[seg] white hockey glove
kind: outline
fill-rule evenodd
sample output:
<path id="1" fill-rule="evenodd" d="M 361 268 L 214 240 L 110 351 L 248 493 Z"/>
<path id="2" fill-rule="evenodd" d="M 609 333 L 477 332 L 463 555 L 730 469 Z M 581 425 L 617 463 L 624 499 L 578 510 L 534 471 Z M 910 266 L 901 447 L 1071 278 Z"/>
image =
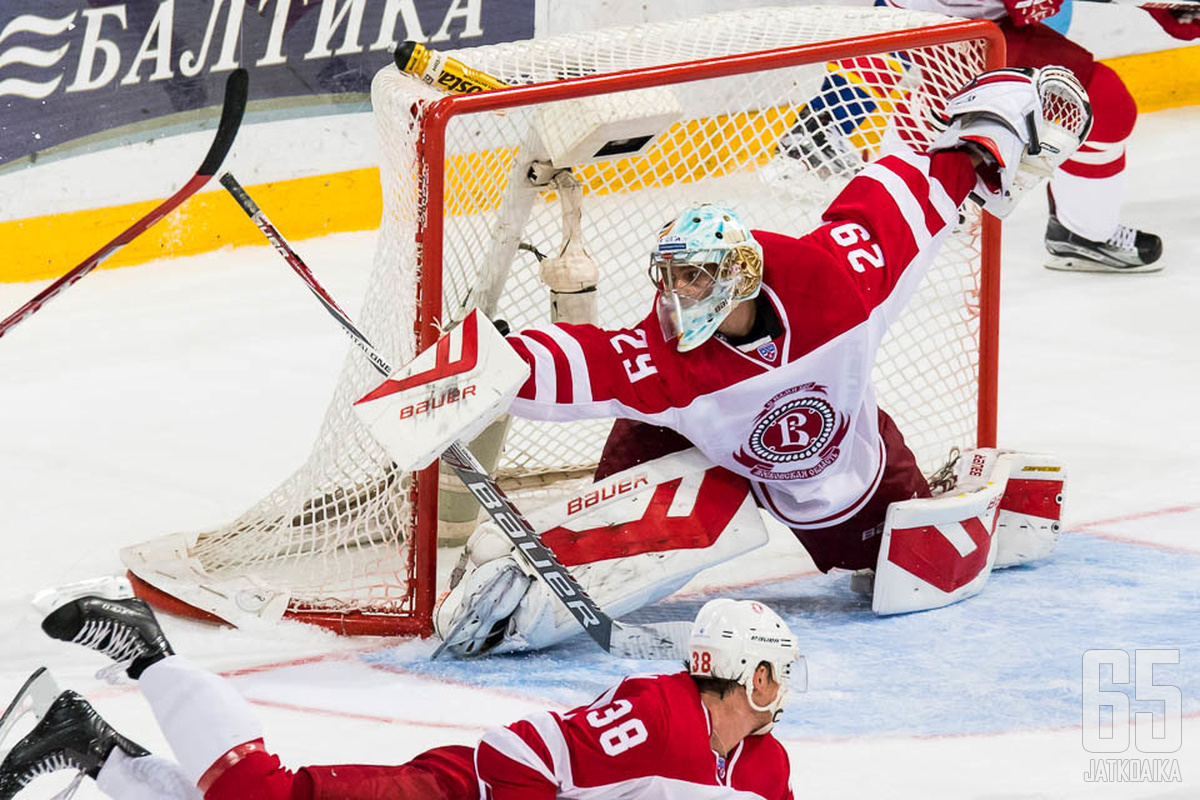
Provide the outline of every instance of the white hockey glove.
<path id="1" fill-rule="evenodd" d="M 949 100 L 946 107 L 947 129 L 931 144 L 930 151 L 966 148 L 983 160 L 977 169 L 978 179 L 970 198 L 996 217 L 1007 216 L 1024 193 L 1038 185 L 1077 150 L 1092 128 L 1092 113 L 1086 91 L 1071 72 L 1061 67 L 1046 67 L 1039 70 L 1028 68 L 1006 68 L 983 73 L 969 83 Z"/>

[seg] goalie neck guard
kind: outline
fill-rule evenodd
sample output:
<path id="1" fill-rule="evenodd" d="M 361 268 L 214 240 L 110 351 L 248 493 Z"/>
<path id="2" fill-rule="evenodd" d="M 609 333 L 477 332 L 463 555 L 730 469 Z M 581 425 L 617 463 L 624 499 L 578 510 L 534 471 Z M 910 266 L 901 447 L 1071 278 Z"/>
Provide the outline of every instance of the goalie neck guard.
<path id="1" fill-rule="evenodd" d="M 799 653 L 797 640 L 781 617 L 768 607 L 755 601 L 722 598 L 707 602 L 697 615 L 689 642 L 690 661 L 689 672 L 695 677 L 731 680 L 744 686 L 750 706 L 756 711 L 771 711 L 771 721 L 752 733 L 761 735 L 771 730 L 785 708 L 790 690 L 801 692 L 807 689 L 807 672 L 804 658 Z M 755 670 L 763 662 L 770 665 L 772 677 L 780 686 L 773 701 L 765 706 L 758 705 L 753 698 Z"/>
<path id="2" fill-rule="evenodd" d="M 709 339 L 733 309 L 737 302 L 758 296 L 761 285 L 763 264 L 762 248 L 732 210 L 718 205 L 705 204 L 687 209 L 660 230 L 650 257 L 649 276 L 659 291 L 656 301 L 656 309 L 665 340 L 679 338 L 677 348 L 681 353 L 696 348 Z"/>

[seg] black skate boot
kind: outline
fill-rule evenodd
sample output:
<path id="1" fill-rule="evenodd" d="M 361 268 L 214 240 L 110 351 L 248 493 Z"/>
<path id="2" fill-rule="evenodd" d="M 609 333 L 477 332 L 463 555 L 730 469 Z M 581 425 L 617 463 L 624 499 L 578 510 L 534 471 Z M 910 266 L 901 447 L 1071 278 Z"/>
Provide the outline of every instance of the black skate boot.
<path id="1" fill-rule="evenodd" d="M 1162 265 L 1158 263 L 1162 250 L 1161 238 L 1156 235 L 1121 225 L 1107 241 L 1099 242 L 1086 239 L 1071 232 L 1052 214 L 1049 219 L 1045 239 L 1046 246 L 1051 255 L 1045 266 L 1050 269 L 1069 271 L 1132 273 L 1152 272 L 1162 270 Z"/>
<path id="2" fill-rule="evenodd" d="M 71 691 L 65 691 L 57 697 L 33 730 L 14 746 L 0 766 L 0 800 L 10 800 L 37 777 L 64 769 L 77 770 L 95 779 L 114 748 L 118 747 L 131 757 L 147 756 L 149 752 L 112 729 L 82 697 Z"/>
<path id="3" fill-rule="evenodd" d="M 108 656 L 118 663 L 129 663 L 126 672 L 130 678 L 137 679 L 145 669 L 173 652 L 149 606 L 140 598 L 108 599 L 92 596 L 72 601 L 49 614 L 42 622 L 42 629 L 52 638 L 80 644 Z"/>

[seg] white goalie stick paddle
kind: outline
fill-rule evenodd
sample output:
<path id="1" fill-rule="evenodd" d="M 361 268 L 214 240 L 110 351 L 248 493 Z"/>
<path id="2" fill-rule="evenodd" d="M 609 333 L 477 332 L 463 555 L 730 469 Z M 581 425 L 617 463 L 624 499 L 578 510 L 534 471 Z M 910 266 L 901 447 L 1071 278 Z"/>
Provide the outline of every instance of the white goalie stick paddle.
<path id="1" fill-rule="evenodd" d="M 520 555 L 555 594 L 584 629 L 605 651 L 622 658 L 674 660 L 685 658 L 687 638 L 691 629 L 691 622 L 672 622 L 637 625 L 619 623 L 606 614 L 584 590 L 552 551 L 543 544 L 539 535 L 462 441 L 454 441 L 440 456 L 511 541 Z M 219 180 L 294 271 L 351 338 L 377 371 L 386 378 L 394 371 L 318 282 L 309 269 L 232 175 L 226 172 Z M 442 652 L 444 645 L 435 652 L 435 657 Z"/>
<path id="2" fill-rule="evenodd" d="M 245 69 L 240 68 L 233 71 L 227 80 L 222 110 L 215 137 L 199 169 L 181 188 L 98 250 L 0 322 L 0 337 L 92 271 L 101 263 L 140 235 L 201 189 L 217 171 L 231 147 L 243 117 L 248 95 L 248 74 Z"/>

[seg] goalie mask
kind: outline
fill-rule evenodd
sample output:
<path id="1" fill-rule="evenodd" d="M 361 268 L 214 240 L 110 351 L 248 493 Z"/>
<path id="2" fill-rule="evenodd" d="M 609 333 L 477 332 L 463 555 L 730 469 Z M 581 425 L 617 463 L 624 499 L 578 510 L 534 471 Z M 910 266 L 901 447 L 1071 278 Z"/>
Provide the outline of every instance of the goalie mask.
<path id="1" fill-rule="evenodd" d="M 752 733 L 759 734 L 769 732 L 785 708 L 790 689 L 803 693 L 807 687 L 807 671 L 804 657 L 799 654 L 797 641 L 786 624 L 776 612 L 758 602 L 723 598 L 707 602 L 697 615 L 689 641 L 689 673 L 696 677 L 732 680 L 744 686 L 750 706 L 755 710 L 771 712 L 771 721 Z M 764 706 L 756 704 L 753 697 L 753 676 L 758 666 L 765 662 L 770 666 L 771 676 L 779 688 L 773 701 Z"/>
<path id="2" fill-rule="evenodd" d="M 665 340 L 679 339 L 677 347 L 680 352 L 691 350 L 707 341 L 727 317 L 737 302 L 753 298 L 759 294 L 762 277 L 762 248 L 732 210 L 721 206 L 704 204 L 686 210 L 661 229 L 650 257 L 649 277 L 658 290 L 656 309 Z"/>

